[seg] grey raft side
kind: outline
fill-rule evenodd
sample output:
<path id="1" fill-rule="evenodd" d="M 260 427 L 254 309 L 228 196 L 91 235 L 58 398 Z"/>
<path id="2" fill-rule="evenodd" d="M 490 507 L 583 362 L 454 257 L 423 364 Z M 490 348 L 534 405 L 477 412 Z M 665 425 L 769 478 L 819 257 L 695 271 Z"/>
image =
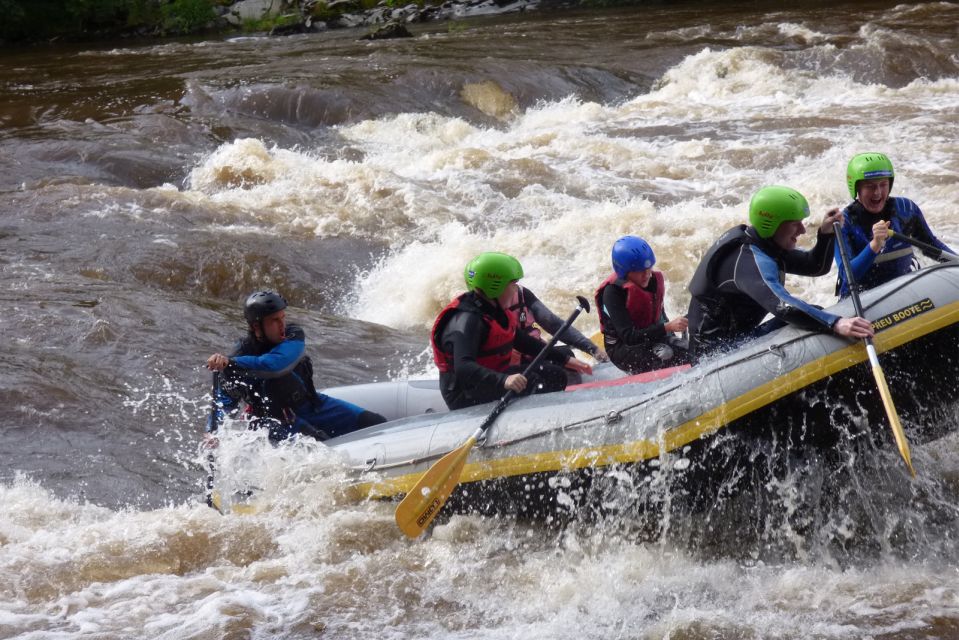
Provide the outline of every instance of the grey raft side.
<path id="1" fill-rule="evenodd" d="M 789 326 L 752 342 L 734 352 L 711 359 L 659 381 L 516 398 L 489 429 L 485 440 L 474 448 L 470 461 L 477 462 L 554 452 L 575 451 L 647 441 L 662 442 L 668 432 L 755 390 L 759 386 L 855 343 L 833 334 L 805 331 Z M 425 471 L 438 458 L 459 446 L 472 434 L 493 408 L 492 403 L 452 412 L 417 415 L 371 427 L 327 442 L 356 470 L 380 471 L 385 478 Z M 959 300 L 959 263 L 946 263 L 912 273 L 862 294 L 865 317 L 874 321 L 928 298 L 937 309 Z M 839 316 L 853 316 L 852 303 L 847 300 L 827 308 Z"/>

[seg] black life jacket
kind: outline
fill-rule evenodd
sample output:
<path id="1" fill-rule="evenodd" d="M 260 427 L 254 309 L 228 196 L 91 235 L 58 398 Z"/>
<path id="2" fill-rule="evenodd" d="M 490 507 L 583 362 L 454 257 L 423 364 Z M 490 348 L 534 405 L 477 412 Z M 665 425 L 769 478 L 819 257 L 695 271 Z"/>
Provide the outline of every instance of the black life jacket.
<path id="1" fill-rule="evenodd" d="M 704 255 L 688 286 L 691 297 L 688 314 L 691 352 L 695 355 L 699 350 L 699 345 L 714 342 L 755 326 L 753 313 L 743 314 L 744 310 L 733 303 L 733 299 L 716 291 L 717 283 L 717 272 L 720 266 L 727 257 L 744 245 L 759 244 L 756 238 L 747 233 L 747 225 L 739 225 L 725 232 Z M 784 273 L 780 272 L 780 279 L 784 278 Z"/>

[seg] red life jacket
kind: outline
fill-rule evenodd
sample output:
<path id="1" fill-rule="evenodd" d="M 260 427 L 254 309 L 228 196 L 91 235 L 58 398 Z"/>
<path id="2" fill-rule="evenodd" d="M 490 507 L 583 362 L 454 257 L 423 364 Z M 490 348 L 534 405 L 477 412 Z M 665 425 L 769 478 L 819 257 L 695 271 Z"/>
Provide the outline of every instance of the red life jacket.
<path id="1" fill-rule="evenodd" d="M 665 290 L 663 273 L 653 270 L 652 275 L 656 283 L 656 292 L 651 292 L 641 288 L 625 279 L 619 278 L 615 273 L 610 275 L 598 288 L 594 295 L 595 302 L 598 309 L 601 329 L 605 334 L 607 330 L 604 320 L 608 318 L 603 308 L 603 294 L 606 287 L 611 285 L 623 288 L 627 292 L 626 308 L 635 326 L 640 329 L 645 328 L 659 321 L 662 315 Z"/>
<path id="2" fill-rule="evenodd" d="M 435 364 L 442 374 L 453 370 L 453 356 L 441 350 L 438 341 L 452 313 L 456 311 L 480 314 L 488 329 L 486 340 L 480 347 L 476 363 L 497 372 L 505 372 L 509 365 L 515 335 L 518 327 L 517 316 L 511 311 L 505 311 L 510 323 L 505 328 L 493 318 L 470 304 L 463 304 L 464 298 L 467 294 L 462 294 L 456 298 L 441 311 L 434 323 L 431 333 L 431 346 L 433 351 Z"/>

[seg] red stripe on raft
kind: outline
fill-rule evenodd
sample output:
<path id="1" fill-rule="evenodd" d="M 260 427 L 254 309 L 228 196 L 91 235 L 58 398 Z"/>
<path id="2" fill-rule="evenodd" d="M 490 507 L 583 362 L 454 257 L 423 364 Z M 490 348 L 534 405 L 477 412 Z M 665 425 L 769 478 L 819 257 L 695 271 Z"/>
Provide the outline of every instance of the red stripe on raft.
<path id="1" fill-rule="evenodd" d="M 568 386 L 565 391 L 571 391 L 592 388 L 620 386 L 626 384 L 643 383 L 647 383 L 667 378 L 679 372 L 690 368 L 689 364 L 651 371 L 640 374 L 609 380 L 591 382 Z"/>

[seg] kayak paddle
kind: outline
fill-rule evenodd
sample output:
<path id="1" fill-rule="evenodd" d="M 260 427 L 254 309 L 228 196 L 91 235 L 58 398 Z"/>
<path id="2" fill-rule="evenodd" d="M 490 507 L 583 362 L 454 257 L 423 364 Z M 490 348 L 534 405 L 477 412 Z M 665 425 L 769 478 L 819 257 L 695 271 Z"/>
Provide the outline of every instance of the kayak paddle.
<path id="1" fill-rule="evenodd" d="M 206 501 L 207 505 L 222 513 L 219 493 L 214 491 L 215 481 L 215 455 L 213 450 L 209 450 L 206 457 L 207 461 L 208 472 L 206 480 Z M 213 371 L 213 381 L 211 393 L 210 420 L 210 433 L 216 434 L 219 424 L 219 407 L 217 401 L 219 389 L 219 385 L 220 371 Z"/>
<path id="2" fill-rule="evenodd" d="M 605 340 L 604 335 L 601 331 L 597 331 L 590 337 L 590 341 L 595 345 L 601 349 L 605 349 Z"/>
<path id="3" fill-rule="evenodd" d="M 959 256 L 937 247 L 915 239 L 907 235 L 888 229 L 888 238 L 897 238 L 921 250 L 934 259 L 954 261 L 959 261 Z"/>
<path id="4" fill-rule="evenodd" d="M 911 475 L 915 477 L 916 473 L 912 465 L 909 445 L 893 402 L 884 373 L 879 362 L 872 338 L 867 337 L 863 339 L 865 344 L 874 375 L 899 451 L 905 462 Z M 863 312 L 850 262 L 849 251 L 846 241 L 840 229 L 835 229 L 836 239 L 839 244 L 840 254 L 856 315 L 864 318 Z"/>

